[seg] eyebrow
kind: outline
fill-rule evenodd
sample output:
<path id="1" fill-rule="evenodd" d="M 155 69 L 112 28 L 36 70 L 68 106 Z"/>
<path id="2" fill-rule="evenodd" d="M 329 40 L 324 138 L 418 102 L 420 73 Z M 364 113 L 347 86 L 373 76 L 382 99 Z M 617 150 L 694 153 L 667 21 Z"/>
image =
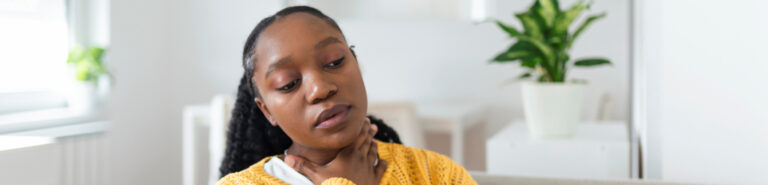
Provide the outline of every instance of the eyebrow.
<path id="1" fill-rule="evenodd" d="M 265 77 L 266 79 L 270 73 L 278 66 L 283 65 L 287 63 L 292 61 L 292 56 L 290 55 L 285 57 L 284 57 L 280 59 L 276 62 L 272 64 L 269 65 L 266 72 Z"/>
<path id="2" fill-rule="evenodd" d="M 276 62 L 268 66 L 265 76 L 266 79 L 272 71 L 278 66 L 283 65 L 287 63 L 292 61 L 292 56 L 290 55 L 280 59 Z M 315 51 L 333 43 L 342 43 L 338 38 L 331 36 L 330 36 L 326 38 L 317 43 L 314 47 Z"/>
<path id="3" fill-rule="evenodd" d="M 338 38 L 331 36 L 329 36 L 316 44 L 314 48 L 315 50 L 320 49 L 328 45 L 335 43 L 342 43 Z"/>

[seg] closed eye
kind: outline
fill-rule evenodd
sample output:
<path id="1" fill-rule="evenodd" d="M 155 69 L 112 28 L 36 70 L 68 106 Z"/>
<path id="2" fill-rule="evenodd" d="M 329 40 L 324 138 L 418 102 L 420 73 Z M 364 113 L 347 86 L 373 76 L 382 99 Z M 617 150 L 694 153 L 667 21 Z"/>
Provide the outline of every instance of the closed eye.
<path id="1" fill-rule="evenodd" d="M 277 89 L 279 91 L 281 91 L 286 92 L 291 90 L 296 86 L 297 86 L 300 80 L 299 79 L 295 79 L 297 80 L 294 80 L 283 86 Z"/>
<path id="2" fill-rule="evenodd" d="M 332 69 L 334 69 L 340 67 L 343 62 L 345 58 L 346 57 L 343 57 L 339 59 L 331 62 L 332 63 L 326 64 L 325 68 L 326 67 Z"/>

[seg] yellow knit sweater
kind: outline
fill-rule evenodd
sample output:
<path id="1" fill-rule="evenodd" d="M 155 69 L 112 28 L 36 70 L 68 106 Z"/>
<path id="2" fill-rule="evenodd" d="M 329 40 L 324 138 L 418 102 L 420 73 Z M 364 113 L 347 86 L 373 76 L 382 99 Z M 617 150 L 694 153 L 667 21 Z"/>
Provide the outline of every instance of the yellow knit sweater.
<path id="1" fill-rule="evenodd" d="M 377 141 L 379 157 L 389 163 L 384 173 L 380 184 L 401 184 L 405 185 L 420 184 L 467 184 L 472 185 L 477 184 L 467 172 L 465 169 L 454 162 L 447 157 L 430 151 L 413 148 L 397 144 Z M 270 159 L 276 156 L 271 156 L 263 159 L 257 163 L 242 171 L 229 174 L 218 181 L 217 185 L 285 185 L 288 184 L 268 174 L 264 170 L 264 164 Z M 353 185 L 354 183 L 346 179 L 340 177 L 336 177 L 325 180 L 322 185 Z"/>

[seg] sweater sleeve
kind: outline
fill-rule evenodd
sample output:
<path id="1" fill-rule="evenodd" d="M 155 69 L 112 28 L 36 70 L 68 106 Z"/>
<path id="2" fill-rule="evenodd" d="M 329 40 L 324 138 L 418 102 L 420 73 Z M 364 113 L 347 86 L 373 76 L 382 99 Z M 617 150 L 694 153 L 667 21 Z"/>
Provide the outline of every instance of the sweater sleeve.
<path id="1" fill-rule="evenodd" d="M 438 178 L 432 182 L 439 182 L 435 184 L 445 184 L 468 185 L 478 185 L 475 181 L 467 171 L 462 167 L 446 156 L 431 152 L 428 155 L 429 160 L 433 162 L 431 166 L 435 172 L 431 172 Z"/>
<path id="2" fill-rule="evenodd" d="M 334 177 L 332 178 L 327 179 L 321 183 L 323 184 L 321 185 L 354 185 L 356 184 L 347 179 L 339 177 Z"/>
<path id="3" fill-rule="evenodd" d="M 242 181 L 241 177 L 234 175 L 230 174 L 218 180 L 219 181 L 215 184 L 218 185 L 239 185 L 244 184 Z"/>

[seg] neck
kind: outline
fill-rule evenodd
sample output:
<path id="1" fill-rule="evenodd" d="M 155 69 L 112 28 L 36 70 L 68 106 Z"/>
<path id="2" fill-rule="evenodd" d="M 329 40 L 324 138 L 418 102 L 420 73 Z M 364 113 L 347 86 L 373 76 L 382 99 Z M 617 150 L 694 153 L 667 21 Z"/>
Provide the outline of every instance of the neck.
<path id="1" fill-rule="evenodd" d="M 324 165 L 332 161 L 336 156 L 341 149 L 322 149 L 309 147 L 305 146 L 295 143 L 293 143 L 287 150 L 287 154 L 299 156 L 315 164 Z"/>

